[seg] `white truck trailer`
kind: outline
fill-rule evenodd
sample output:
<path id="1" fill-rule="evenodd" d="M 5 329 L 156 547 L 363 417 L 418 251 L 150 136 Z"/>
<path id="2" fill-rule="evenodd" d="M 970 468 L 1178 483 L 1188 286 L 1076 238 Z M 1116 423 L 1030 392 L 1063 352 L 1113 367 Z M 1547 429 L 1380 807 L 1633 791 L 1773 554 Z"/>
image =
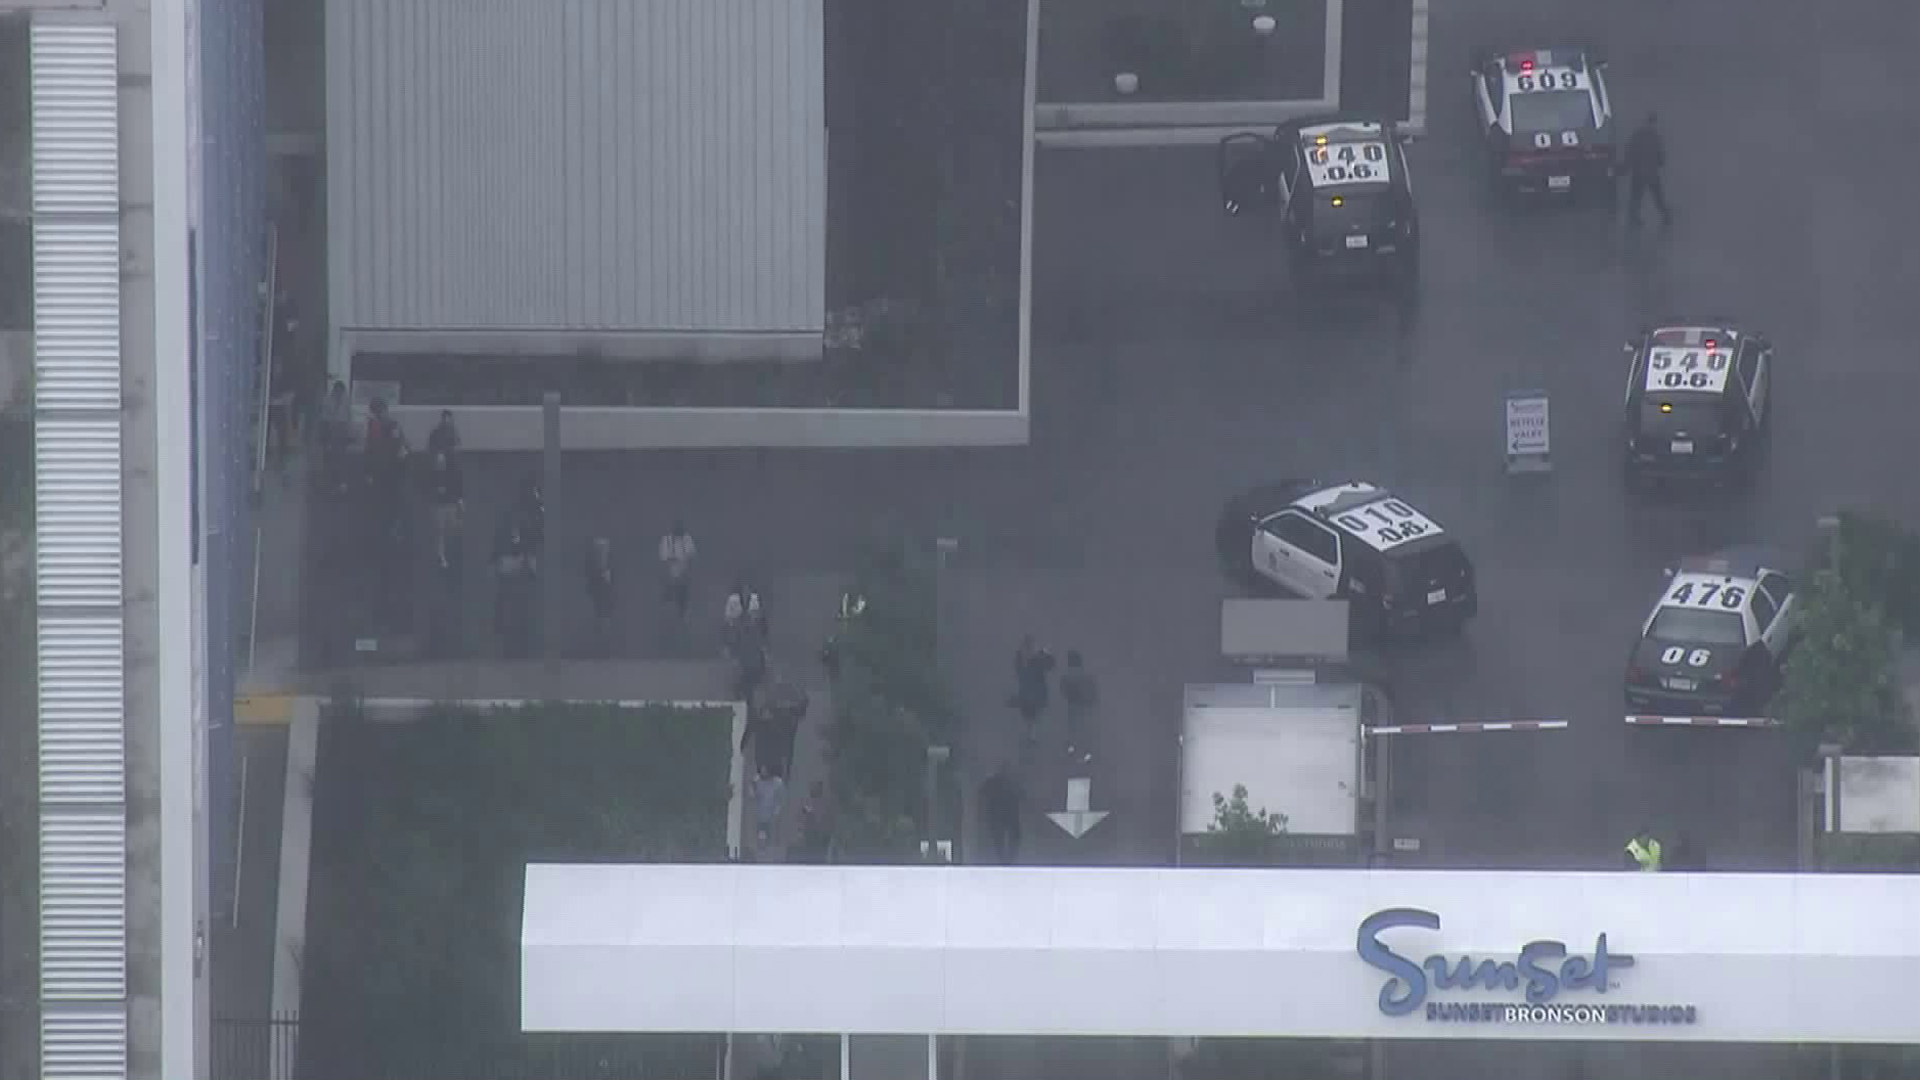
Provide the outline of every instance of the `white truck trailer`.
<path id="1" fill-rule="evenodd" d="M 1364 725 L 1374 721 L 1380 698 L 1354 672 L 1347 651 L 1347 615 L 1344 602 L 1281 600 L 1226 600 L 1222 610 L 1222 652 L 1251 671 L 1248 681 L 1187 686 L 1180 739 L 1179 858 L 1181 865 L 1263 864 L 1285 866 L 1366 864 L 1372 852 L 1373 813 Z M 1286 825 L 1256 855 L 1242 843 L 1213 835 L 1218 797 L 1229 800 L 1244 787 L 1248 810 L 1282 815 Z"/>

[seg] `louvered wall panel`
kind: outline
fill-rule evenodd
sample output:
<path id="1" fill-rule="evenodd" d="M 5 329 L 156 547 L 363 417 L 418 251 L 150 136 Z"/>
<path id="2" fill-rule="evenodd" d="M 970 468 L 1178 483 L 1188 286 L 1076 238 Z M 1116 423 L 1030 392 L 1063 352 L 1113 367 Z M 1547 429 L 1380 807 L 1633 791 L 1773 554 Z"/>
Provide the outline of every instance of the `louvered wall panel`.
<path id="1" fill-rule="evenodd" d="M 127 1063 L 124 634 L 121 579 L 120 282 L 118 79 L 114 27 L 55 23 L 33 26 L 31 51 L 34 241 L 36 552 L 39 668 L 42 1072 L 45 1077 L 124 1077 Z"/>
<path id="2" fill-rule="evenodd" d="M 57 228 L 35 228 L 35 270 L 36 403 L 43 407 L 118 410 L 120 403 L 119 324 L 102 324 L 97 315 L 107 308 L 118 310 L 119 258 L 119 218 L 91 209 L 69 211 L 44 208 L 37 197 L 42 187 L 36 176 L 36 223 L 46 215 L 63 215 Z"/>
<path id="3" fill-rule="evenodd" d="M 52 614 L 39 621 L 38 650 L 42 687 L 40 698 L 40 781 L 42 801 L 45 805 L 119 801 L 125 788 L 123 626 L 116 617 Z"/>
<path id="4" fill-rule="evenodd" d="M 127 1075 L 127 1017 L 124 1007 L 76 1005 L 49 1007 L 42 1012 L 42 1080 L 95 1080 L 102 1077 L 123 1077 Z"/>
<path id="5" fill-rule="evenodd" d="M 120 494 L 121 428 L 117 415 L 66 417 L 42 400 L 36 428 L 37 593 L 40 606 L 79 605 L 118 607 L 122 597 L 121 563 L 122 525 Z M 44 353 L 39 355 L 36 367 L 47 367 Z"/>
<path id="6" fill-rule="evenodd" d="M 825 130 L 823 0 L 326 0 L 328 223 L 335 326 L 379 329 L 517 331 L 820 332 L 825 320 Z"/>

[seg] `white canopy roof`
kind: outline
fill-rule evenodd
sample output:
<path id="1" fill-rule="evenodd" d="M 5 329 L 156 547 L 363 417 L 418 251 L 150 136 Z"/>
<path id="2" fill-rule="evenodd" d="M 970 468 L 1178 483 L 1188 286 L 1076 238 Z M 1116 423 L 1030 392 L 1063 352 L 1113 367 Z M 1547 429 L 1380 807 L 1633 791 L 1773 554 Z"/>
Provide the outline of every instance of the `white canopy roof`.
<path id="1" fill-rule="evenodd" d="M 1136 1035 L 1910 1042 L 1920 1037 L 1912 974 L 1920 960 L 1920 877 L 1235 870 L 606 865 L 529 865 L 523 932 L 523 1027 L 530 1031 L 679 1031 Z M 1568 956 L 1591 956 L 1602 932 L 1615 962 L 1608 990 L 1565 989 L 1546 1005 L 1695 1007 L 1690 1024 L 1590 1009 L 1567 1019 L 1461 1023 L 1416 1012 L 1390 1017 L 1378 1005 L 1389 974 L 1356 954 L 1361 920 L 1386 908 L 1421 908 L 1440 917 L 1439 930 L 1403 925 L 1378 939 L 1416 963 L 1431 954 L 1508 961 L 1535 939 L 1564 941 Z M 1434 988 L 1427 1005 L 1523 1003 L 1520 990 Z"/>

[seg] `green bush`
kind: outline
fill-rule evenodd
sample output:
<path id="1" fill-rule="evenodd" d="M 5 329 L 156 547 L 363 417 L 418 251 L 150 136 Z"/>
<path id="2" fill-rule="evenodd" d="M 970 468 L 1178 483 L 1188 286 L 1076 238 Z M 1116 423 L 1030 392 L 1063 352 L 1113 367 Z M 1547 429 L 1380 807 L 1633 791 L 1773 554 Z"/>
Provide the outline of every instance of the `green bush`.
<path id="1" fill-rule="evenodd" d="M 1797 606 L 1796 645 L 1784 668 L 1782 687 L 1774 702 L 1775 716 L 1802 736 L 1809 752 L 1820 742 L 1833 741 L 1856 753 L 1895 752 L 1912 734 L 1895 676 L 1898 638 L 1881 609 L 1857 597 L 1841 574 L 1823 569 L 1802 591 Z"/>
<path id="2" fill-rule="evenodd" d="M 519 941 L 525 865 L 531 861 L 697 862 L 726 860 L 732 741 L 729 709 L 536 704 L 485 710 L 442 708 L 412 722 L 369 722 L 349 708 L 335 708 L 323 719 L 317 767 L 303 1045 L 314 1075 L 507 1075 L 537 1042 L 519 1034 Z M 616 1058 L 662 1053 L 660 1039 L 636 1037 Z"/>
<path id="3" fill-rule="evenodd" d="M 1883 518 L 1852 512 L 1841 514 L 1837 552 L 1840 572 L 1852 594 L 1883 610 L 1892 624 L 1910 639 L 1920 640 L 1920 537 Z"/>

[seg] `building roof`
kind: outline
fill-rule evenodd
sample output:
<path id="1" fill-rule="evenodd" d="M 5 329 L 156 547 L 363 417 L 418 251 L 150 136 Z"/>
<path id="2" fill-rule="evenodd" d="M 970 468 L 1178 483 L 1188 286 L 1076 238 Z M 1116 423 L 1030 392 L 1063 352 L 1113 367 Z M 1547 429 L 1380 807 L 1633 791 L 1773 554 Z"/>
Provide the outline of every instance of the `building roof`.
<path id="1" fill-rule="evenodd" d="M 1607 1039 L 1909 1042 L 1914 1036 L 1910 973 L 1920 960 L 1920 876 L 907 867 L 532 865 L 527 870 L 523 933 L 522 1022 L 527 1031 L 707 1031 L 819 1033 L 1594 1039 L 1582 1024 L 1437 1024 L 1420 1015 L 1388 1016 L 1378 1007 L 1386 975 L 1357 956 L 1361 921 L 1387 908 L 1422 908 L 1441 918 L 1440 930 L 1405 927 L 1384 932 L 1380 940 L 1415 960 L 1435 953 L 1510 961 L 1528 941 L 1556 939 L 1574 956 L 1591 955 L 1602 932 L 1616 961 L 1610 989 L 1562 992 L 1555 1004 L 1696 1007 L 1698 1021 L 1683 1025 L 1607 1021 Z M 1431 1002 L 1521 1002 L 1518 992 L 1432 990 Z"/>

